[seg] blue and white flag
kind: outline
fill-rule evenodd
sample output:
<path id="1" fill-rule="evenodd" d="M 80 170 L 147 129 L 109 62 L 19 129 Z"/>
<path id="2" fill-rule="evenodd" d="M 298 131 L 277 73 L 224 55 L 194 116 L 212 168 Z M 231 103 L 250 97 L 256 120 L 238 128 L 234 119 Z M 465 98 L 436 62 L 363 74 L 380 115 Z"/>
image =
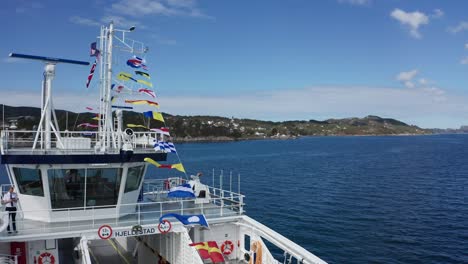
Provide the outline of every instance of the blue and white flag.
<path id="1" fill-rule="evenodd" d="M 182 215 L 173 213 L 169 213 L 161 216 L 159 220 L 161 222 L 164 218 L 173 217 L 180 221 L 183 225 L 199 225 L 207 227 L 209 227 L 208 223 L 204 215 L 203 214 L 195 215 Z"/>
<path id="2" fill-rule="evenodd" d="M 172 142 L 168 142 L 159 141 L 155 142 L 153 146 L 156 151 L 162 151 L 166 153 L 177 153 L 174 145 Z"/>
<path id="3" fill-rule="evenodd" d="M 184 184 L 171 188 L 168 194 L 168 197 L 171 198 L 195 198 L 195 196 L 194 192 L 191 187 L 190 184 Z"/>

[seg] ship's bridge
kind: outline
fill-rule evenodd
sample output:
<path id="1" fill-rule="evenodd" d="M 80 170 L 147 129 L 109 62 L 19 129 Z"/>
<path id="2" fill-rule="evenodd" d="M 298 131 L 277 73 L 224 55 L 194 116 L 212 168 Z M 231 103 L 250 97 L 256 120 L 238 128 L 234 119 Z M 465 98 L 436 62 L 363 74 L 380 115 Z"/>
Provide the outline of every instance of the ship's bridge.
<path id="1" fill-rule="evenodd" d="M 126 136 L 126 143 L 116 146 L 129 144 L 124 151 L 122 147 L 109 147 L 102 151 L 97 132 L 61 132 L 59 137 L 52 137 L 50 148 L 44 148 L 34 140 L 36 131 L 11 131 L 2 131 L 1 140 L 1 153 L 0 162 L 5 165 L 9 177 L 9 181 L 15 185 L 25 219 L 49 222 L 62 221 L 64 217 L 80 220 L 90 217 L 96 219 L 122 216 L 134 212 L 135 208 L 118 206 L 122 204 L 136 203 L 139 197 L 148 164 L 143 161 L 146 156 L 158 161 L 166 160 L 167 153 L 154 151 L 152 142 L 158 135 L 153 132 L 148 133 L 136 132 Z M 89 210 L 91 208 L 99 210 Z"/>

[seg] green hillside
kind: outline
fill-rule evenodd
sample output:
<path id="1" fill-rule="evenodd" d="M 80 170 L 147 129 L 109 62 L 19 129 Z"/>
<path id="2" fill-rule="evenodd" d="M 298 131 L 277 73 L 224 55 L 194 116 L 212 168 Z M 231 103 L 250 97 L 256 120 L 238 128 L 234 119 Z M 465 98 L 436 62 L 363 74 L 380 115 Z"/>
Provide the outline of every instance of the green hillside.
<path id="1" fill-rule="evenodd" d="M 322 121 L 313 120 L 303 121 L 299 120 L 293 121 L 274 122 L 249 119 L 228 118 L 215 116 L 184 116 L 172 115 L 164 113 L 164 117 L 174 139 L 179 141 L 208 140 L 227 140 L 261 138 L 269 137 L 288 138 L 297 136 L 322 135 L 328 136 L 335 135 L 389 135 L 412 134 L 430 134 L 431 131 L 407 124 L 397 120 L 370 115 L 363 118 L 330 119 Z M 41 109 L 32 107 L 15 107 L 5 106 L 5 120 L 17 120 L 18 129 L 32 130 L 39 122 Z M 56 113 L 60 129 L 79 130 L 76 126 L 81 123 L 98 123 L 92 119 L 96 115 L 88 112 L 82 113 L 68 112 L 68 124 L 66 111 L 57 109 Z M 142 113 L 124 111 L 124 124 L 135 124 L 148 126 L 148 119 L 143 117 Z M 163 126 L 162 121 L 150 120 L 150 128 L 156 128 Z M 144 128 L 136 128 L 137 131 L 144 131 Z"/>

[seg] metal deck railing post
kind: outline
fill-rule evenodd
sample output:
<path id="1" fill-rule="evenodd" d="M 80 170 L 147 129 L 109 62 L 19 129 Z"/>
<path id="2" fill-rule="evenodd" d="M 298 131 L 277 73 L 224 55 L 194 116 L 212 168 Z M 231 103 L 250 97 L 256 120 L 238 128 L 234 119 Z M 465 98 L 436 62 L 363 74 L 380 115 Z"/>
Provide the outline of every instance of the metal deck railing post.
<path id="1" fill-rule="evenodd" d="M 92 210 L 93 214 L 92 215 L 92 219 L 93 227 L 94 229 L 95 223 L 95 209 L 93 206 Z"/>
<path id="2" fill-rule="evenodd" d="M 140 226 L 141 222 L 141 213 L 140 204 L 138 204 L 138 223 Z"/>
<path id="3" fill-rule="evenodd" d="M 68 214 L 68 229 L 70 232 L 71 228 L 71 220 L 70 213 L 70 209 L 67 210 Z"/>

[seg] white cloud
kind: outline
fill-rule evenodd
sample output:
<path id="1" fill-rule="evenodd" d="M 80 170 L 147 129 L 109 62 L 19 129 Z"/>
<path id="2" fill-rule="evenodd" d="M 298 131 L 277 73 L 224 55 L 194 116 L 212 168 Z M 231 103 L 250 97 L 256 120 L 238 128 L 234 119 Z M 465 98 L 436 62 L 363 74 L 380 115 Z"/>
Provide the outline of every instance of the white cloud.
<path id="1" fill-rule="evenodd" d="M 440 9 L 434 9 L 433 14 L 432 13 L 431 17 L 436 18 L 440 18 L 444 16 L 444 12 Z"/>
<path id="2" fill-rule="evenodd" d="M 44 6 L 42 3 L 38 2 L 32 2 L 22 1 L 19 6 L 16 7 L 15 12 L 18 14 L 25 13 L 31 10 L 44 8 Z"/>
<path id="3" fill-rule="evenodd" d="M 410 81 L 418 74 L 418 70 L 416 69 L 406 72 L 402 72 L 398 74 L 397 79 L 397 80 L 402 81 Z"/>
<path id="4" fill-rule="evenodd" d="M 210 96 L 202 97 L 195 95 L 164 96 L 164 93 L 160 93 L 159 101 L 162 111 L 172 114 L 187 115 L 216 115 L 228 117 L 251 118 L 267 120 L 282 120 L 342 118 L 356 116 L 360 117 L 372 114 L 400 119 L 405 122 L 426 127 L 455 127 L 466 123 L 466 116 L 468 116 L 468 96 L 449 94 L 438 88 L 433 87 L 409 89 L 342 86 L 344 87 L 312 87 L 301 89 L 272 91 L 226 96 Z M 66 109 L 78 112 L 85 112 L 85 107 L 97 103 L 97 95 L 64 93 L 57 92 L 53 102 L 57 109 Z M 0 103 L 11 105 L 29 105 L 38 106 L 40 101 L 40 93 L 20 93 L 11 90 L 0 89 Z M 147 108 L 141 108 L 136 107 L 135 111 L 142 111 Z"/>
<path id="5" fill-rule="evenodd" d="M 112 12 L 132 16 L 158 15 L 173 16 L 177 15 L 182 16 L 200 17 L 211 18 L 204 14 L 197 6 L 197 0 L 120 0 L 119 2 L 112 4 Z"/>
<path id="6" fill-rule="evenodd" d="M 348 4 L 361 6 L 370 5 L 372 1 L 373 0 L 338 0 L 339 3 L 346 3 Z"/>
<path id="7" fill-rule="evenodd" d="M 173 6 L 188 8 L 192 8 L 196 6 L 196 1 L 194 0 L 167 0 L 168 4 L 168 5 Z"/>
<path id="8" fill-rule="evenodd" d="M 419 73 L 420 72 L 416 69 L 406 72 L 402 72 L 397 75 L 396 79 L 402 83 L 406 87 L 413 90 L 418 90 L 426 92 L 428 94 L 433 96 L 433 102 L 440 102 L 446 100 L 445 93 L 446 95 L 446 91 L 440 88 L 435 86 L 435 82 L 427 79 L 428 78 L 419 78 L 419 80 L 414 80 Z"/>
<path id="9" fill-rule="evenodd" d="M 413 88 L 415 87 L 415 83 L 414 85 L 413 80 L 418 73 L 418 71 L 419 70 L 415 69 L 407 72 L 400 72 L 396 77 L 397 80 L 401 82 L 408 88 Z"/>
<path id="10" fill-rule="evenodd" d="M 449 27 L 448 30 L 450 32 L 454 34 L 458 33 L 462 31 L 468 30 L 468 22 L 464 21 L 461 21 L 457 26 L 453 27 Z"/>
<path id="11" fill-rule="evenodd" d="M 17 58 L 7 57 L 2 60 L 2 61 L 6 63 L 16 63 L 24 62 L 28 61 L 23 59 Z"/>
<path id="12" fill-rule="evenodd" d="M 91 19 L 85 18 L 78 16 L 73 16 L 69 18 L 69 21 L 75 24 L 89 26 L 100 26 L 100 23 L 97 21 Z"/>
<path id="13" fill-rule="evenodd" d="M 126 18 L 121 16 L 111 15 L 105 15 L 107 16 L 102 17 L 99 21 L 87 18 L 85 18 L 77 16 L 73 16 L 69 18 L 70 22 L 80 25 L 91 26 L 96 27 L 94 26 L 99 26 L 103 24 L 107 24 L 113 21 L 116 26 L 119 27 L 128 28 L 132 26 L 135 26 L 139 28 L 147 28 L 139 22 L 134 20 L 130 20 Z"/>
<path id="14" fill-rule="evenodd" d="M 396 9 L 392 11 L 390 15 L 395 19 L 399 21 L 402 25 L 409 27 L 410 33 L 411 36 L 415 38 L 421 38 L 421 35 L 419 31 L 419 27 L 421 26 L 429 23 L 429 17 L 423 13 L 418 11 L 412 12 L 406 12 L 400 9 Z"/>
<path id="15" fill-rule="evenodd" d="M 464 58 L 459 62 L 462 64 L 466 64 L 464 65 L 468 64 L 468 56 Z"/>
<path id="16" fill-rule="evenodd" d="M 115 26 L 125 28 L 129 28 L 133 26 L 134 26 L 141 29 L 143 29 L 147 27 L 135 20 L 128 19 L 124 17 L 115 15 L 108 15 L 101 18 L 101 24 L 107 24 L 113 21 Z"/>
<path id="17" fill-rule="evenodd" d="M 468 49 L 468 43 L 465 44 L 465 49 Z"/>
<path id="18" fill-rule="evenodd" d="M 425 86 L 429 84 L 429 81 L 428 80 L 424 78 L 420 78 L 419 80 L 419 84 Z"/>

